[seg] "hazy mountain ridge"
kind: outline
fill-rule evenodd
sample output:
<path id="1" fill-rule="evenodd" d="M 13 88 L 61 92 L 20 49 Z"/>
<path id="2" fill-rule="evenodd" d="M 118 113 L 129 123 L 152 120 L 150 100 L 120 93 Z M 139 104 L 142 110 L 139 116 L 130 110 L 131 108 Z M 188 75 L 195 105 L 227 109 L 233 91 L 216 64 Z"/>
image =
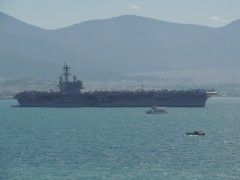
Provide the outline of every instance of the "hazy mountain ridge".
<path id="1" fill-rule="evenodd" d="M 93 20 L 54 30 L 46 30 L 22 22 L 3 13 L 0 13 L 0 39 L 1 77 L 25 77 L 27 74 L 33 77 L 41 77 L 55 79 L 59 74 L 61 65 L 65 62 L 74 68 L 75 73 L 81 76 L 83 80 L 103 79 L 108 80 L 132 79 L 131 73 L 138 73 L 142 74 L 133 78 L 145 80 L 143 79 L 148 77 L 141 75 L 144 73 L 156 73 L 163 70 L 182 69 L 188 73 L 191 80 L 192 69 L 200 68 L 204 69 L 219 68 L 238 68 L 240 64 L 240 20 L 237 20 L 223 27 L 218 28 L 214 28 L 196 25 L 172 23 L 148 18 L 131 15 L 127 15 L 101 20 Z M 29 73 L 24 75 L 24 71 Z M 205 79 L 203 71 L 203 79 Z"/>

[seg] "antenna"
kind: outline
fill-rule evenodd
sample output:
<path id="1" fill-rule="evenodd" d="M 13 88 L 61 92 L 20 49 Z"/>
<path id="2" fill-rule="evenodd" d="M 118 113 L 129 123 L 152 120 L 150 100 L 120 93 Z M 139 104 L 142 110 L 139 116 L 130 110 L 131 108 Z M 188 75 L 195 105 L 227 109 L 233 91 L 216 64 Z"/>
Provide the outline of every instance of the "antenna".
<path id="1" fill-rule="evenodd" d="M 69 71 L 71 68 L 67 65 L 64 63 L 63 72 L 63 74 L 65 78 L 65 82 L 68 82 L 68 76 L 70 75 Z"/>

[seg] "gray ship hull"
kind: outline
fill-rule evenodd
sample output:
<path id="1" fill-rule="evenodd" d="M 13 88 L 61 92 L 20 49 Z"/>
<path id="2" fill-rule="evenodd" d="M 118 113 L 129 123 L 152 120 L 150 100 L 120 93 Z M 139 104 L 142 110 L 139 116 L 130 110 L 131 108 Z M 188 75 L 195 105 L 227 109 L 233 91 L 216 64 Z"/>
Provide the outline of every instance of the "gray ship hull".
<path id="1" fill-rule="evenodd" d="M 138 93 L 130 93 L 132 92 L 124 93 L 86 93 L 71 95 L 64 94 L 58 93 L 46 93 L 44 94 L 23 92 L 19 94 L 15 97 L 18 101 L 20 107 L 149 107 L 155 105 L 155 106 L 176 107 L 204 107 L 208 97 L 206 92 L 198 93 L 150 93 L 146 92 Z"/>

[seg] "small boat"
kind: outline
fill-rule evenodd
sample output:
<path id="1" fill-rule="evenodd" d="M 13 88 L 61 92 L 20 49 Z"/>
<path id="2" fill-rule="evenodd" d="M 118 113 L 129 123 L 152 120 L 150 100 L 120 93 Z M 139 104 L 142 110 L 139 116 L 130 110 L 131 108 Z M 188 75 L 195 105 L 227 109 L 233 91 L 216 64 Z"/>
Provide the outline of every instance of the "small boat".
<path id="1" fill-rule="evenodd" d="M 167 113 L 166 107 L 158 107 L 154 106 L 152 107 L 148 110 L 145 112 L 148 114 L 163 114 Z"/>
<path id="2" fill-rule="evenodd" d="M 185 134 L 189 135 L 193 135 L 204 136 L 206 134 L 202 131 L 195 131 L 191 132 L 188 132 Z"/>

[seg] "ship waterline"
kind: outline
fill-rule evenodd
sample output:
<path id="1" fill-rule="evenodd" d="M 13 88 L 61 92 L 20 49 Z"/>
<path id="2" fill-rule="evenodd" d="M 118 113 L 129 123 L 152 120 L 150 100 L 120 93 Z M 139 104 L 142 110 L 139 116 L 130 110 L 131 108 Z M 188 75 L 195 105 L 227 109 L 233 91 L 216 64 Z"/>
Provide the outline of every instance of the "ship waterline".
<path id="1" fill-rule="evenodd" d="M 104 91 L 82 92 L 83 86 L 82 81 L 77 80 L 76 76 L 73 76 L 73 81 L 68 80 L 70 68 L 64 64 L 63 71 L 63 77 L 61 77 L 58 85 L 59 89 L 59 92 L 49 92 L 27 91 L 22 92 L 13 97 L 18 100 L 19 107 L 149 107 L 154 105 L 158 106 L 173 107 L 204 107 L 207 100 L 210 97 L 218 93 L 212 90 L 210 91 L 202 89 L 188 90 L 182 90 L 178 91 L 174 90 L 158 90 L 144 91 L 143 89 L 132 91 L 123 91 L 125 90 L 114 91 L 108 90 Z"/>

